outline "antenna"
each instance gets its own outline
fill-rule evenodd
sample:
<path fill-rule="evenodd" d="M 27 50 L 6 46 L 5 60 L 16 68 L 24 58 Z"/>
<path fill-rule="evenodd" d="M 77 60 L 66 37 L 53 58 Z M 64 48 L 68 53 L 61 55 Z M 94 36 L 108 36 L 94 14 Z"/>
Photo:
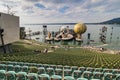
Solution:
<path fill-rule="evenodd" d="M 12 11 L 11 7 L 7 5 L 6 4 L 7 8 L 7 13 L 11 15 L 14 15 L 15 13 L 15 11 Z"/>

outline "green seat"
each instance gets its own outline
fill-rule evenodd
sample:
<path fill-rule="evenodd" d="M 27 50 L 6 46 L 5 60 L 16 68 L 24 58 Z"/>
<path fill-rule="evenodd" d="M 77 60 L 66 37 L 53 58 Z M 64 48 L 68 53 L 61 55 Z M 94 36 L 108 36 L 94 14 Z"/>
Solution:
<path fill-rule="evenodd" d="M 92 78 L 92 72 L 88 71 L 84 71 L 83 76 L 83 77 L 88 79 L 89 80 Z"/>
<path fill-rule="evenodd" d="M 50 80 L 50 78 L 48 74 L 43 74 L 39 75 L 39 80 Z"/>
<path fill-rule="evenodd" d="M 77 78 L 77 80 L 89 80 L 86 78 Z"/>
<path fill-rule="evenodd" d="M 0 64 L 0 70 L 6 70 L 6 65 L 4 64 Z"/>
<path fill-rule="evenodd" d="M 30 63 L 30 66 L 37 66 L 37 64 L 35 63 Z"/>
<path fill-rule="evenodd" d="M 16 79 L 19 80 L 27 80 L 27 73 L 25 72 L 19 72 L 17 73 L 16 74 Z"/>
<path fill-rule="evenodd" d="M 102 72 L 104 70 L 101 68 L 95 68 L 95 70 L 93 71 L 98 72 Z"/>
<path fill-rule="evenodd" d="M 47 68 L 46 70 L 46 74 L 48 74 L 50 76 L 54 75 L 54 69 L 52 68 Z"/>
<path fill-rule="evenodd" d="M 0 80 L 5 80 L 5 75 L 6 71 L 4 70 L 0 70 Z"/>
<path fill-rule="evenodd" d="M 103 77 L 103 73 L 99 72 L 93 72 L 93 77 L 94 79 L 98 79 L 102 80 Z"/>
<path fill-rule="evenodd" d="M 11 62 L 11 65 L 17 65 L 17 62 Z"/>
<path fill-rule="evenodd" d="M 56 68 L 61 69 L 63 69 L 63 65 L 57 65 Z"/>
<path fill-rule="evenodd" d="M 80 69 L 83 73 L 86 69 L 85 67 L 79 67 L 79 71 Z"/>
<path fill-rule="evenodd" d="M 114 69 L 113 72 L 113 74 L 120 74 L 120 69 Z"/>
<path fill-rule="evenodd" d="M 62 69 L 59 68 L 58 70 L 56 67 L 55 71 L 55 75 L 63 76 L 62 75 Z"/>
<path fill-rule="evenodd" d="M 21 71 L 21 66 L 19 65 L 15 65 L 14 68 L 14 70 L 16 73 Z"/>
<path fill-rule="evenodd" d="M 51 78 L 51 80 L 62 80 L 62 77 L 58 75 L 52 75 Z"/>
<path fill-rule="evenodd" d="M 66 65 L 65 67 L 64 65 L 64 69 L 71 69 L 71 67 Z"/>
<path fill-rule="evenodd" d="M 115 75 L 111 73 L 104 73 L 104 80 L 114 80 L 116 76 L 117 75 Z"/>
<path fill-rule="evenodd" d="M 53 68 L 55 70 L 56 69 L 56 65 L 50 65 L 50 68 Z"/>
<path fill-rule="evenodd" d="M 65 75 L 64 80 L 75 80 L 74 77 L 70 76 L 66 76 Z"/>
<path fill-rule="evenodd" d="M 34 73 L 28 73 L 27 78 L 27 80 L 38 80 L 38 74 Z"/>
<path fill-rule="evenodd" d="M 64 69 L 64 76 L 72 76 L 72 70 L 70 69 Z"/>
<path fill-rule="evenodd" d="M 43 67 L 43 65 L 42 64 L 38 64 L 35 66 L 39 67 Z"/>
<path fill-rule="evenodd" d="M 88 71 L 93 72 L 94 70 L 94 68 L 89 67 L 85 70 Z"/>
<path fill-rule="evenodd" d="M 39 67 L 38 70 L 37 74 L 38 72 L 39 76 L 41 74 L 45 74 L 46 72 L 44 67 Z"/>
<path fill-rule="evenodd" d="M 73 73 L 74 70 L 78 70 L 78 66 L 72 66 L 71 68 Z"/>
<path fill-rule="evenodd" d="M 22 72 L 24 72 L 28 73 L 29 69 L 29 67 L 27 66 L 22 66 L 21 69 Z"/>
<path fill-rule="evenodd" d="M 116 80 L 120 80 L 120 74 L 116 74 Z"/>
<path fill-rule="evenodd" d="M 81 77 L 82 75 L 82 71 L 78 70 L 74 70 L 73 73 L 73 77 L 76 79 Z"/>
<path fill-rule="evenodd" d="M 16 80 L 16 75 L 15 71 L 9 71 L 5 73 L 6 75 L 6 79 L 9 80 Z"/>
<path fill-rule="evenodd" d="M 30 66 L 30 63 L 26 62 L 27 63 L 23 63 L 23 66 Z"/>
<path fill-rule="evenodd" d="M 10 65 L 6 65 L 6 70 L 9 71 L 13 71 L 14 70 L 14 66 L 9 64 Z"/>
<path fill-rule="evenodd" d="M 22 62 L 18 62 L 17 65 L 24 66 L 24 63 Z"/>
<path fill-rule="evenodd" d="M 114 71 L 111 69 L 103 69 L 103 72 L 106 73 L 112 73 Z"/>
<path fill-rule="evenodd" d="M 49 69 L 49 64 L 43 64 L 43 66 L 45 69 L 45 71 L 48 67 Z"/>

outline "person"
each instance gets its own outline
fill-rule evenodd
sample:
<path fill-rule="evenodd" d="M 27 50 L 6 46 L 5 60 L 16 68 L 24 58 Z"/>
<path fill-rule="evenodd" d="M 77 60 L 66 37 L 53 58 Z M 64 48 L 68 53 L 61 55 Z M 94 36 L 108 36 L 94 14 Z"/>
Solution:
<path fill-rule="evenodd" d="M 69 28 L 69 27 L 68 25 L 66 29 L 67 33 L 68 35 L 70 33 Z"/>

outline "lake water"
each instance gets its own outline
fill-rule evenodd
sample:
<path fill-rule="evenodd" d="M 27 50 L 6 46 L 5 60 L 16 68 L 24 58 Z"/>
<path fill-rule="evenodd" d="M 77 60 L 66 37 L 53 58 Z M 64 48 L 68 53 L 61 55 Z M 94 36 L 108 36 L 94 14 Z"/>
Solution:
<path fill-rule="evenodd" d="M 96 45 L 101 44 L 99 39 L 100 35 L 99 36 L 100 30 L 103 26 L 106 26 L 107 28 L 106 40 L 107 44 L 110 44 L 108 46 L 104 46 L 111 49 L 118 49 L 116 50 L 120 49 L 120 25 L 115 24 L 113 25 L 87 25 L 87 30 L 82 36 L 82 37 L 84 40 L 84 44 L 88 43 L 87 42 L 87 34 L 90 33 L 91 35 L 91 40 L 95 40 L 94 41 L 93 45 Z M 24 26 L 27 34 L 28 33 L 30 28 L 32 31 L 33 32 L 34 32 L 38 31 L 43 32 L 43 25 L 22 25 L 20 26 Z M 47 25 L 47 30 L 51 32 L 54 31 L 55 32 L 59 30 L 61 26 L 66 26 L 64 27 L 69 26 L 70 29 L 73 29 L 74 27 L 74 25 Z M 38 41 L 43 42 L 43 36 L 41 33 L 40 35 L 34 36 L 31 37 L 31 38 L 36 40 L 36 38 L 39 38 Z M 113 34 L 112 37 L 111 41 L 110 42 L 111 32 Z M 112 28 L 113 26 L 113 30 Z"/>

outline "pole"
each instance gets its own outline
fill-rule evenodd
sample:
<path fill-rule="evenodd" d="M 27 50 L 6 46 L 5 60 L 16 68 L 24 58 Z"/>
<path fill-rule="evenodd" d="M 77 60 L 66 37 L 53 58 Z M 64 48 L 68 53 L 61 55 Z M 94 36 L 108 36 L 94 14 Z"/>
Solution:
<path fill-rule="evenodd" d="M 4 53 L 6 53 L 6 49 L 5 49 L 3 36 L 4 29 L 1 29 L 0 27 L 0 34 L 2 45 Z"/>

